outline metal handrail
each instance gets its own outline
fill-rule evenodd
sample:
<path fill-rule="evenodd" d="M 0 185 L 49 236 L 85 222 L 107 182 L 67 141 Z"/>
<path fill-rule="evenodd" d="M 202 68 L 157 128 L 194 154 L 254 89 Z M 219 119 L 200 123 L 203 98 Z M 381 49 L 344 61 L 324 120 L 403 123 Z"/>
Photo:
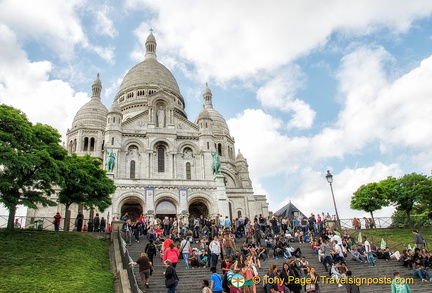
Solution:
<path fill-rule="evenodd" d="M 133 261 L 131 257 L 130 257 L 128 249 L 126 247 L 126 242 L 123 237 L 121 231 L 118 231 L 118 236 L 119 242 L 120 252 L 122 259 L 123 268 L 127 270 L 127 272 L 132 293 L 142 293 L 141 289 L 139 287 L 133 267 L 128 264 Z"/>

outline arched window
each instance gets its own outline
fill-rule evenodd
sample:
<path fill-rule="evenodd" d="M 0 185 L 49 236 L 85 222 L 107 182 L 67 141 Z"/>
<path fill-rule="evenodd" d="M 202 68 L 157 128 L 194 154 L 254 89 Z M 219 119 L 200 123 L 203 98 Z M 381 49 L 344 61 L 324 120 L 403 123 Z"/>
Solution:
<path fill-rule="evenodd" d="M 219 156 L 222 156 L 222 145 L 220 142 L 217 146 L 217 149 Z"/>
<path fill-rule="evenodd" d="M 89 143 L 89 141 L 88 137 L 85 137 L 84 140 L 84 146 L 83 150 L 86 151 L 88 151 Z"/>
<path fill-rule="evenodd" d="M 186 178 L 187 180 L 191 180 L 191 166 L 190 162 L 187 162 L 186 165 Z"/>
<path fill-rule="evenodd" d="M 114 145 L 114 137 L 112 137 L 111 142 L 112 145 Z"/>
<path fill-rule="evenodd" d="M 92 137 L 90 140 L 90 151 L 94 151 L 95 145 L 95 138 Z"/>
<path fill-rule="evenodd" d="M 73 143 L 72 139 L 69 143 L 69 152 L 72 153 L 73 151 Z"/>
<path fill-rule="evenodd" d="M 133 179 L 135 178 L 135 162 L 133 159 L 130 163 L 130 178 Z"/>
<path fill-rule="evenodd" d="M 158 172 L 165 172 L 164 168 L 165 164 L 165 150 L 163 146 L 159 146 L 157 150 L 158 160 Z"/>
<path fill-rule="evenodd" d="M 104 140 L 102 142 L 101 149 L 103 152 L 104 148 Z"/>
<path fill-rule="evenodd" d="M 78 140 L 74 139 L 73 148 L 73 152 L 76 152 L 77 146 L 77 141 Z"/>

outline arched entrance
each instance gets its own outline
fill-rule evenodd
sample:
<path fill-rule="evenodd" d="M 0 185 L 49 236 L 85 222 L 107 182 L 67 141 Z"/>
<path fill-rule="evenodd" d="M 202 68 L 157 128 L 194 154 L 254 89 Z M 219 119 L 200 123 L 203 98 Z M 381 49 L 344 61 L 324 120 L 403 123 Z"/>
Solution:
<path fill-rule="evenodd" d="M 197 200 L 190 203 L 189 208 L 189 216 L 191 217 L 195 217 L 199 218 L 202 214 L 203 217 L 208 217 L 209 215 L 209 211 L 207 205 L 201 200 Z"/>
<path fill-rule="evenodd" d="M 143 212 L 143 208 L 140 202 L 137 198 L 129 198 L 124 201 L 124 202 L 121 208 L 121 215 L 123 215 L 127 212 L 132 222 L 133 222 L 139 219 L 139 218 Z"/>
<path fill-rule="evenodd" d="M 163 200 L 159 202 L 158 201 L 155 212 L 157 218 L 172 217 L 176 217 L 177 211 L 177 209 L 175 205 L 172 201 L 168 200 Z"/>

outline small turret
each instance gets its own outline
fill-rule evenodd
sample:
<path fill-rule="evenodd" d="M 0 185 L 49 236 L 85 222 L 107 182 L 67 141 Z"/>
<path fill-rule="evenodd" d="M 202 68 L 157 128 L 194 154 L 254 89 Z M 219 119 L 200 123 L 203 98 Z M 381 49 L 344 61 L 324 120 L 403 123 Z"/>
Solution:
<path fill-rule="evenodd" d="M 157 45 L 156 40 L 152 32 L 154 30 L 150 29 L 150 33 L 148 37 L 147 38 L 145 45 L 146 49 L 145 59 L 156 59 L 156 49 Z"/>
<path fill-rule="evenodd" d="M 100 96 L 102 88 L 102 84 L 100 79 L 99 78 L 99 74 L 98 72 L 97 77 L 93 83 L 92 88 L 92 97 L 96 97 L 100 99 Z"/>

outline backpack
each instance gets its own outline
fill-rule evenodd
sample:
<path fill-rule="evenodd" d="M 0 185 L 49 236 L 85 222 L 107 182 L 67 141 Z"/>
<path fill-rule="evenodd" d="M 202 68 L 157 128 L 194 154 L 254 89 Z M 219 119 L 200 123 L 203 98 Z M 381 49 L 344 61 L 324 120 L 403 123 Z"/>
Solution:
<path fill-rule="evenodd" d="M 153 243 L 149 243 L 148 246 L 147 252 L 148 250 L 149 254 L 150 252 L 152 253 L 156 253 L 156 247 Z"/>

